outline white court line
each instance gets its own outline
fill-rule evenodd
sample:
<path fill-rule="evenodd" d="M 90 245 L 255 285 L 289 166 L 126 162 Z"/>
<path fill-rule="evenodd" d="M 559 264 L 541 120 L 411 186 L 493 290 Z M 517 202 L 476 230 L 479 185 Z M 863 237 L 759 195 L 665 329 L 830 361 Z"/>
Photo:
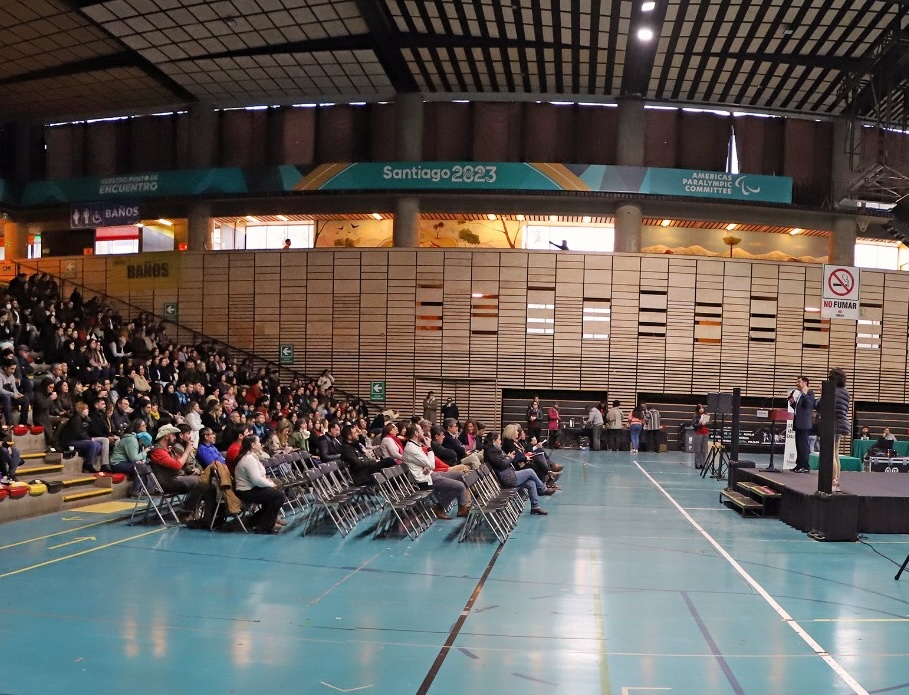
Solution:
<path fill-rule="evenodd" d="M 682 508 L 666 490 L 635 461 L 635 464 L 644 476 L 656 487 L 683 516 L 718 552 L 736 571 L 743 578 L 803 640 L 810 648 L 828 664 L 831 668 L 852 690 L 857 695 L 870 695 L 819 643 L 817 643 L 752 576 L 702 527 Z"/>

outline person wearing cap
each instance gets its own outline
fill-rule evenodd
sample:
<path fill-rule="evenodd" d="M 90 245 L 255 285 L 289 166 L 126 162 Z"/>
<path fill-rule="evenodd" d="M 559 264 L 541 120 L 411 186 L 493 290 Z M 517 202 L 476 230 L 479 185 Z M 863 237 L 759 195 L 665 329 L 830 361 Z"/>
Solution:
<path fill-rule="evenodd" d="M 179 458 L 173 448 L 180 431 L 179 427 L 167 424 L 158 429 L 155 442 L 148 457 L 149 464 L 163 491 L 170 494 L 186 494 L 183 504 L 184 516 L 192 517 L 197 509 L 204 490 L 200 484 L 199 475 L 183 475 L 183 468 L 194 451 L 191 445 L 187 446 Z"/>
<path fill-rule="evenodd" d="M 147 449 L 152 443 L 152 438 L 144 428 L 144 423 L 137 420 L 133 424 L 130 430 L 124 434 L 115 446 L 110 458 L 110 471 L 124 473 L 133 478 L 130 494 L 134 496 L 140 491 L 139 482 L 134 476 L 135 464 L 141 462 L 145 462 L 147 457 Z"/>

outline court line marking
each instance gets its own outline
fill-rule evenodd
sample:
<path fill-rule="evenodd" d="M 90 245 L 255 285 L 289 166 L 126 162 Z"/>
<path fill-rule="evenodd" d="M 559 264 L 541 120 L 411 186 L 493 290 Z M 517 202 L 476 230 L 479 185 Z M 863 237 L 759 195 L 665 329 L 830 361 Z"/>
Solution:
<path fill-rule="evenodd" d="M 608 695 L 611 691 L 611 682 L 609 673 L 608 654 L 606 647 L 605 631 L 603 623 L 605 615 L 603 609 L 598 566 L 599 559 L 596 550 L 591 549 L 591 583 L 593 591 L 593 598 L 597 646 L 600 665 L 599 669 L 601 693 Z"/>
<path fill-rule="evenodd" d="M 12 571 L 0 574 L 0 579 L 20 574 L 29 571 L 54 564 L 123 543 L 163 531 L 169 527 L 162 527 L 156 529 L 105 544 L 64 556 Z"/>
<path fill-rule="evenodd" d="M 799 636 L 852 690 L 857 695 L 870 695 L 820 644 L 811 637 L 808 633 L 731 555 L 682 507 L 675 500 L 640 464 L 634 462 L 641 472 L 667 499 L 677 510 L 733 568 L 773 609 Z"/>
<path fill-rule="evenodd" d="M 104 520 L 92 523 L 86 525 L 49 534 L 5 545 L 0 546 L 0 550 L 3 550 L 30 543 L 55 537 L 61 535 L 75 532 L 105 523 L 111 523 L 112 519 L 106 519 Z"/>

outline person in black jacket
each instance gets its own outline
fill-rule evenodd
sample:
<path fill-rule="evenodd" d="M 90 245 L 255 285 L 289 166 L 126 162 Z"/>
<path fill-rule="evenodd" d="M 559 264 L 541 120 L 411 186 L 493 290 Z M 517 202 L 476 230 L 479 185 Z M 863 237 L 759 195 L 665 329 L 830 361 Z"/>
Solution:
<path fill-rule="evenodd" d="M 468 454 L 463 445 L 458 439 L 459 433 L 459 428 L 457 420 L 452 418 L 446 418 L 443 423 L 445 434 L 442 444 L 445 448 L 454 451 L 460 464 L 464 464 L 474 469 L 478 468 L 482 463 L 476 454 Z"/>
<path fill-rule="evenodd" d="M 341 451 L 342 445 L 339 439 L 341 427 L 336 421 L 329 427 L 328 432 L 319 442 L 319 459 L 324 462 L 335 461 L 341 459 Z"/>
<path fill-rule="evenodd" d="M 472 469 L 469 465 L 460 463 L 457 453 L 444 445 L 446 433 L 442 426 L 438 425 L 432 425 L 430 432 L 431 438 L 431 449 L 436 459 L 447 465 L 449 470 L 457 472 L 465 473 Z"/>
<path fill-rule="evenodd" d="M 82 472 L 92 473 L 96 472 L 95 463 L 100 453 L 101 445 L 89 436 L 87 430 L 87 423 L 89 411 L 88 405 L 83 402 L 78 402 L 75 407 L 75 411 L 66 424 L 62 427 L 58 437 L 60 448 L 73 447 L 83 458 Z"/>
<path fill-rule="evenodd" d="M 512 466 L 513 454 L 505 454 L 501 448 L 501 438 L 498 432 L 492 431 L 487 434 L 484 446 L 484 461 L 495 471 L 500 483 L 503 488 L 513 488 L 524 487 L 528 492 L 531 504 L 531 515 L 548 515 L 539 505 L 539 495 L 551 495 L 555 493 L 555 489 L 546 487 L 540 480 L 532 469 L 526 468 L 516 472 Z"/>
<path fill-rule="evenodd" d="M 383 468 L 395 465 L 395 461 L 390 459 L 376 460 L 368 457 L 359 440 L 360 432 L 358 425 L 345 425 L 341 431 L 341 438 L 342 442 L 340 457 L 341 461 L 347 465 L 354 483 L 358 485 L 374 485 L 373 473 L 381 472 Z"/>

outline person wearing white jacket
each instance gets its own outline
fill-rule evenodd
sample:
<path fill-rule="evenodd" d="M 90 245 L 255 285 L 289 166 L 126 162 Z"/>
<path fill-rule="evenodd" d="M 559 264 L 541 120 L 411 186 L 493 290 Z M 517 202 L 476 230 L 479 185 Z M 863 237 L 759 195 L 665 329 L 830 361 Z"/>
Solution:
<path fill-rule="evenodd" d="M 412 423 L 404 430 L 407 441 L 404 449 L 403 460 L 416 484 L 422 489 L 434 489 L 437 503 L 433 510 L 436 517 L 441 520 L 448 520 L 452 518 L 445 512 L 452 500 L 458 497 L 459 509 L 458 516 L 466 516 L 470 501 L 469 493 L 462 481 L 456 478 L 463 478 L 463 474 L 448 472 L 435 472 L 435 458 L 432 452 L 426 453 L 423 448 L 423 432 L 419 425 Z"/>
<path fill-rule="evenodd" d="M 283 491 L 278 489 L 274 481 L 267 478 L 264 467 L 259 457 L 263 447 L 256 435 L 248 435 L 243 438 L 234 475 L 234 482 L 237 495 L 243 502 L 260 505 L 259 509 L 252 517 L 253 526 L 257 533 L 272 534 L 278 533 L 284 524 L 278 517 L 282 506 L 287 500 Z"/>
<path fill-rule="evenodd" d="M 197 401 L 191 399 L 186 407 L 186 413 L 184 416 L 185 423 L 190 426 L 192 442 L 194 448 L 198 448 L 199 444 L 199 434 L 203 427 L 201 416 L 201 407 Z"/>

